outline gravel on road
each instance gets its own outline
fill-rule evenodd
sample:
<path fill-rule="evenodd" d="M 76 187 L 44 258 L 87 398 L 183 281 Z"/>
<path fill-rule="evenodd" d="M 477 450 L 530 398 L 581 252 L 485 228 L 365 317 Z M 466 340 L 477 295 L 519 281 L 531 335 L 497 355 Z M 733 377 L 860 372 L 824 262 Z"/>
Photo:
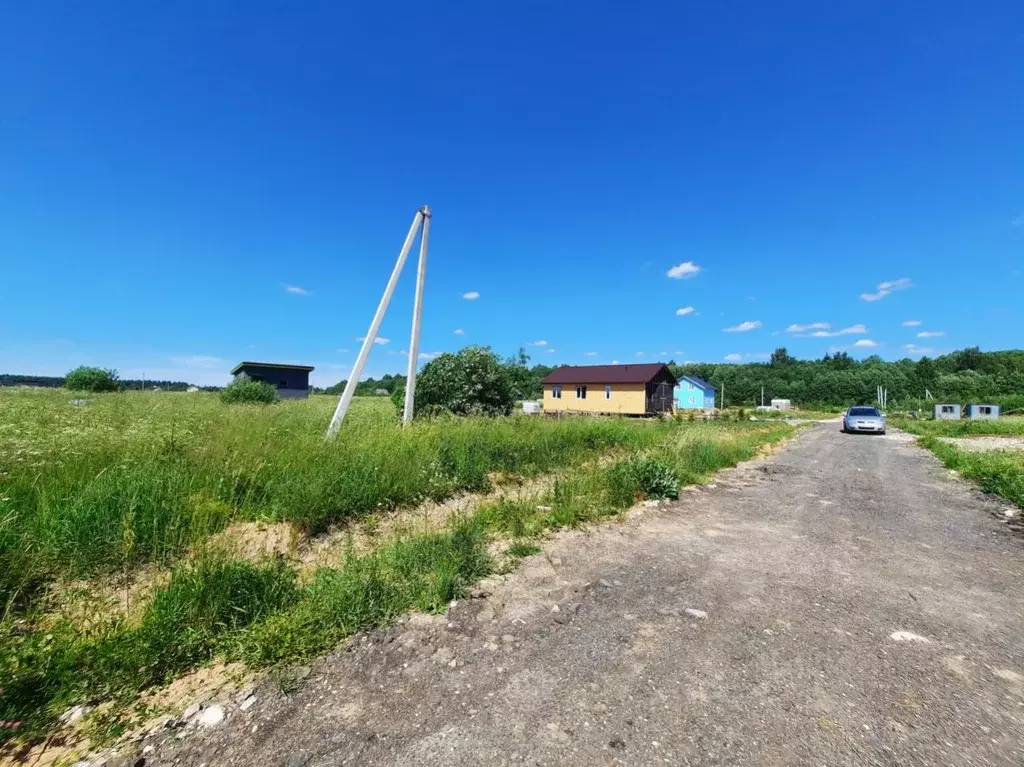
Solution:
<path fill-rule="evenodd" d="M 148 765 L 333 765 L 900 764 L 1019 765 L 1024 763 L 1024 542 L 997 519 L 1004 506 L 949 476 L 932 455 L 897 436 L 841 435 L 833 424 L 811 426 L 779 454 L 720 473 L 712 484 L 685 492 L 678 502 L 640 509 L 624 524 L 556 535 L 511 575 L 490 578 L 443 616 L 412 615 L 389 629 L 362 634 L 309 668 L 296 689 L 286 693 L 268 681 L 225 710 L 222 722 L 181 726 L 149 739 Z"/>

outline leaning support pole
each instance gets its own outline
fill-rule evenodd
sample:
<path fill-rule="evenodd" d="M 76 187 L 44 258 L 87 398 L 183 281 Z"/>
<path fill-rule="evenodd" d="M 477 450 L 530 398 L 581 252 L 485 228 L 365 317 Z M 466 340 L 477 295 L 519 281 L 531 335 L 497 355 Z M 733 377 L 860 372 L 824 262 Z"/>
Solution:
<path fill-rule="evenodd" d="M 334 438 L 344 418 L 355 392 L 356 387 L 364 369 L 370 352 L 376 338 L 385 313 L 418 230 L 423 219 L 423 211 L 417 211 L 386 288 L 363 343 L 351 374 L 327 430 L 326 438 Z"/>
<path fill-rule="evenodd" d="M 423 217 L 422 232 L 419 257 L 412 324 L 403 415 L 403 424 L 408 426 L 414 415 L 415 392 L 419 347 L 423 294 L 427 261 L 429 232 L 431 217 L 429 206 L 424 206 L 420 211 Z"/>

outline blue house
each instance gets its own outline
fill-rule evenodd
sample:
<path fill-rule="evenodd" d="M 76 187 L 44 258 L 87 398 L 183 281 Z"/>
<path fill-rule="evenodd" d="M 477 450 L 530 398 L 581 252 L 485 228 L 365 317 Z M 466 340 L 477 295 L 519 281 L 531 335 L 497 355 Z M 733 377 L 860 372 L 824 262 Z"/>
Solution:
<path fill-rule="evenodd" d="M 682 376 L 679 380 L 679 384 L 674 389 L 676 409 L 714 409 L 716 405 L 715 387 L 697 376 Z"/>

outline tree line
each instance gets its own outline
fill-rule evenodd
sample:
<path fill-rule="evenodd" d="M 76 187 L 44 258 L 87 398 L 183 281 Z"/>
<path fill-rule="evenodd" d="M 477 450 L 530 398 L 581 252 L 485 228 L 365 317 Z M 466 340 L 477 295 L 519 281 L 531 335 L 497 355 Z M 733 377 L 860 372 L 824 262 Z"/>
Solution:
<path fill-rule="evenodd" d="M 43 376 L 15 374 L 0 374 L 0 387 L 11 386 L 26 386 L 44 388 L 60 388 L 66 386 L 66 377 Z M 139 390 L 144 389 L 151 390 L 155 387 L 167 391 L 185 391 L 192 385 L 187 382 L 179 381 L 128 379 L 122 379 L 117 376 L 116 371 L 110 371 L 114 373 L 111 378 L 117 383 L 116 389 L 123 390 Z"/>
<path fill-rule="evenodd" d="M 695 375 L 716 386 L 720 406 L 723 385 L 726 405 L 760 405 L 762 386 L 766 403 L 773 398 L 788 398 L 796 404 L 846 405 L 875 402 L 877 386 L 887 387 L 889 407 L 922 407 L 927 390 L 935 400 L 964 403 L 986 401 L 1002 404 L 1008 408 L 1024 407 L 1024 350 L 983 352 L 977 347 L 970 347 L 934 358 L 924 357 L 916 361 L 909 359 L 887 362 L 875 355 L 857 361 L 844 351 L 814 360 L 800 360 L 791 356 L 784 347 L 776 349 L 769 361 L 762 363 L 736 364 L 695 363 L 680 365 L 673 362 L 668 363 L 675 375 Z"/>

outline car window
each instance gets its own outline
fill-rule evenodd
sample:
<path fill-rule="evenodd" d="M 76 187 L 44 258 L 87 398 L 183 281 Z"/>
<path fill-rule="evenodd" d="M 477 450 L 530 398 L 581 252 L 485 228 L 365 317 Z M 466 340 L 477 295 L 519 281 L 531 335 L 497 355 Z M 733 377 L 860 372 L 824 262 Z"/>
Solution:
<path fill-rule="evenodd" d="M 854 416 L 874 416 L 876 417 L 880 415 L 877 409 L 869 407 L 852 407 L 849 411 L 849 415 Z"/>

